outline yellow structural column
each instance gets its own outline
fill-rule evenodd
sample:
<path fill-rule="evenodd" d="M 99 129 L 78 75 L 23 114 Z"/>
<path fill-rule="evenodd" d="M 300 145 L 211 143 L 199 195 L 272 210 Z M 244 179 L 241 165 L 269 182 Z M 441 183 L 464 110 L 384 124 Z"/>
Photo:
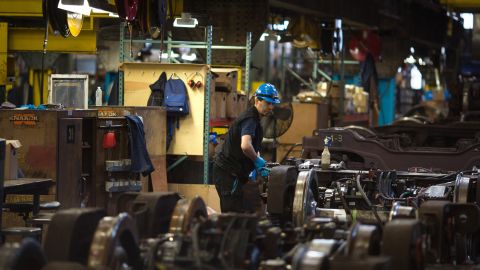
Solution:
<path fill-rule="evenodd" d="M 7 59 L 8 37 L 8 24 L 3 22 L 4 23 L 0 23 L 0 86 L 5 86 L 7 81 Z"/>

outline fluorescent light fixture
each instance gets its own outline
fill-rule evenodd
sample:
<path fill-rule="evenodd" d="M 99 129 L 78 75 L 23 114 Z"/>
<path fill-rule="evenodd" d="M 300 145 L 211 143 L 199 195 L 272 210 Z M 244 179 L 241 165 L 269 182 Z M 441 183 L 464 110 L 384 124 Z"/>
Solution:
<path fill-rule="evenodd" d="M 474 15 L 471 13 L 462 13 L 461 12 L 460 17 L 463 18 L 463 28 L 466 29 L 473 29 L 474 25 Z"/>
<path fill-rule="evenodd" d="M 268 31 L 261 34 L 260 41 L 266 41 L 264 40 L 271 41 L 277 41 L 277 42 L 281 40 L 281 37 L 273 32 Z"/>
<path fill-rule="evenodd" d="M 79 13 L 86 16 L 90 16 L 91 13 L 107 13 L 113 17 L 118 16 L 116 12 L 115 6 L 111 4 L 106 0 L 59 0 L 57 8 L 61 9 L 76 13 Z"/>
<path fill-rule="evenodd" d="M 283 31 L 287 30 L 289 23 L 289 21 L 288 20 L 284 20 L 283 22 L 275 24 L 272 24 L 271 27 L 273 30 L 282 31 Z"/>
<path fill-rule="evenodd" d="M 422 89 L 423 83 L 422 75 L 418 68 L 415 66 L 414 65 L 411 69 L 410 85 L 412 89 L 418 90 Z"/>
<path fill-rule="evenodd" d="M 197 58 L 196 54 L 194 53 L 190 53 L 192 54 L 182 54 L 181 57 L 182 60 L 189 61 L 191 62 L 196 60 Z"/>
<path fill-rule="evenodd" d="M 91 8 L 89 5 L 87 0 L 77 1 L 59 0 L 57 8 L 72 12 L 81 14 L 85 16 L 89 16 L 91 12 Z"/>
<path fill-rule="evenodd" d="M 412 56 L 414 55 L 409 55 L 405 60 L 404 58 L 404 63 L 412 64 L 416 63 L 416 59 Z"/>
<path fill-rule="evenodd" d="M 161 59 L 176 58 L 178 58 L 180 55 L 174 52 L 171 52 L 170 55 L 167 53 L 162 53 L 161 55 Z"/>
<path fill-rule="evenodd" d="M 175 18 L 173 25 L 175 27 L 179 27 L 194 28 L 198 25 L 198 21 L 196 18 L 192 18 L 190 13 L 184 13 L 182 12 L 181 18 Z"/>

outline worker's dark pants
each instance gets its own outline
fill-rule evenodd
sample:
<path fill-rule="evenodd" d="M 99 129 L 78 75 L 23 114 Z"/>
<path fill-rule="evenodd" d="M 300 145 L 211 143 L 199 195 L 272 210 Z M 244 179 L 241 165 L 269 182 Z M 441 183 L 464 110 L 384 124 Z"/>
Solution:
<path fill-rule="evenodd" d="M 219 196 L 220 200 L 221 213 L 232 212 L 244 212 L 243 201 L 243 183 L 235 176 L 225 170 L 221 168 L 214 164 L 213 169 L 213 176 L 217 192 Z"/>
<path fill-rule="evenodd" d="M 213 167 L 213 175 L 217 192 L 220 199 L 220 205 L 222 213 L 229 212 L 255 212 L 259 213 L 262 212 L 262 206 L 258 184 L 247 179 L 239 180 L 236 176 L 215 165 Z"/>

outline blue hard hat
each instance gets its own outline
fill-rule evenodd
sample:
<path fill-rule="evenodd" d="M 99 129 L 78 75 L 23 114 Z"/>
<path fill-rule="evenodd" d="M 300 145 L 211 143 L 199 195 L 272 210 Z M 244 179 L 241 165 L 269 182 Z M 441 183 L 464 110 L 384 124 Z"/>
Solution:
<path fill-rule="evenodd" d="M 278 96 L 278 92 L 273 84 L 265 83 L 261 85 L 260 85 L 255 92 L 254 96 L 260 99 L 264 100 L 273 104 L 279 104 L 280 100 Z"/>

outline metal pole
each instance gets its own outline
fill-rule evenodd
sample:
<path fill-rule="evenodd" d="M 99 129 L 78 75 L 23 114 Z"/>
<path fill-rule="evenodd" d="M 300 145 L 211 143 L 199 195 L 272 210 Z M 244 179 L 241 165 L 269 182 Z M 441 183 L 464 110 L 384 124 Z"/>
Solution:
<path fill-rule="evenodd" d="M 340 121 L 343 121 L 344 111 L 345 89 L 345 65 L 344 61 L 345 55 L 345 51 L 343 41 L 342 19 L 336 19 L 335 21 L 335 25 L 337 33 L 337 40 L 340 51 L 340 61 L 341 59 L 340 68 L 340 91 L 339 95 L 340 99 L 339 104 L 339 115 Z"/>
<path fill-rule="evenodd" d="M 245 70 L 245 83 L 244 87 L 247 95 L 247 101 L 249 101 L 250 97 L 250 66 L 251 56 L 252 36 L 252 32 L 247 32 L 246 43 L 246 51 Z"/>
<path fill-rule="evenodd" d="M 212 31 L 212 26 L 207 26 L 207 55 L 206 64 L 209 66 L 207 72 L 205 87 L 204 96 L 205 94 L 204 107 L 204 145 L 203 149 L 204 169 L 203 182 L 206 186 L 209 182 L 209 150 L 208 152 L 209 146 L 209 139 L 210 127 L 209 123 L 210 119 L 210 101 L 211 73 L 210 68 L 212 61 L 212 35 L 213 29 Z"/>
<path fill-rule="evenodd" d="M 125 51 L 124 53 L 125 48 L 124 44 L 125 26 L 125 22 L 121 22 L 120 25 L 120 43 L 119 52 L 120 52 L 119 59 L 121 65 L 125 60 Z M 122 106 L 123 104 L 124 83 L 124 72 L 121 70 L 119 70 L 118 87 L 118 105 Z"/>
<path fill-rule="evenodd" d="M 286 82 L 286 70 L 285 47 L 282 43 L 281 48 L 281 60 L 280 58 L 281 64 L 280 62 L 282 72 L 281 79 L 281 87 L 280 85 L 281 92 L 285 98 L 286 96 L 285 84 Z"/>

